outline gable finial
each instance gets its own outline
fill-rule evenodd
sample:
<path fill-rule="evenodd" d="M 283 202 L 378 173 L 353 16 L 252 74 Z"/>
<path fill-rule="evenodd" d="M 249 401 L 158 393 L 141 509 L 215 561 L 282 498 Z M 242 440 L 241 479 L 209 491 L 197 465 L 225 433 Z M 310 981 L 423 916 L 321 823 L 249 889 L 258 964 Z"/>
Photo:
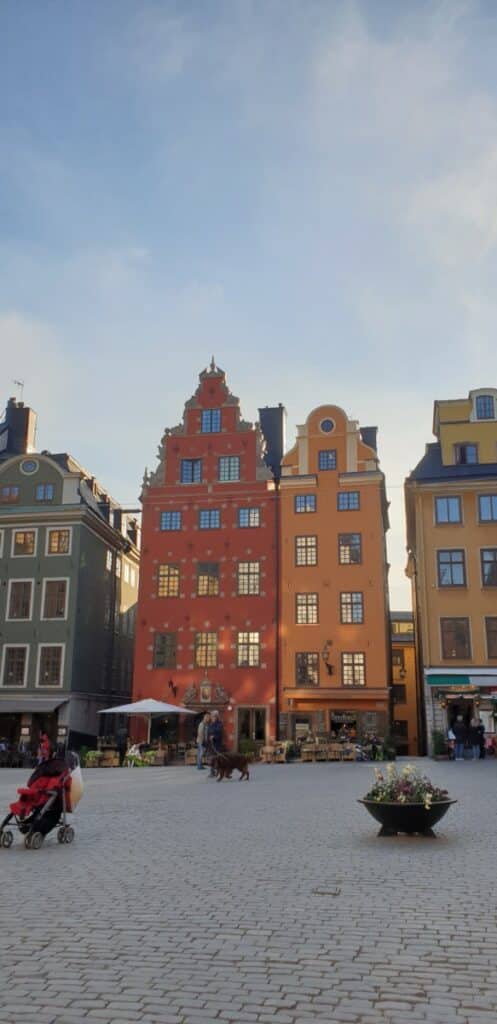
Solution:
<path fill-rule="evenodd" d="M 210 368 L 211 372 L 214 372 L 216 368 L 215 359 L 213 354 L 211 358 Z"/>

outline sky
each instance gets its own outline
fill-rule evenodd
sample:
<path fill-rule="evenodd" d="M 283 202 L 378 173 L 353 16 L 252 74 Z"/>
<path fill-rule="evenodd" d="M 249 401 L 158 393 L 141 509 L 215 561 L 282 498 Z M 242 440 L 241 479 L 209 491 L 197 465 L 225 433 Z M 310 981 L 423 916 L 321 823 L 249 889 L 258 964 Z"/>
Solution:
<path fill-rule="evenodd" d="M 491 0 L 85 0 L 0 0 L 0 404 L 16 391 L 13 380 L 24 380 L 24 400 L 37 410 L 39 448 L 69 451 L 124 504 L 136 506 L 144 467 L 154 468 L 163 427 L 176 424 L 212 353 L 241 401 L 244 418 L 256 419 L 258 407 L 283 402 L 288 411 L 288 448 L 313 406 L 336 403 L 361 424 L 379 426 L 379 452 L 391 504 L 388 542 L 392 609 L 411 606 L 405 563 L 403 482 L 431 439 L 433 400 L 466 396 L 471 388 L 496 386 L 497 96 L 497 5 Z"/>

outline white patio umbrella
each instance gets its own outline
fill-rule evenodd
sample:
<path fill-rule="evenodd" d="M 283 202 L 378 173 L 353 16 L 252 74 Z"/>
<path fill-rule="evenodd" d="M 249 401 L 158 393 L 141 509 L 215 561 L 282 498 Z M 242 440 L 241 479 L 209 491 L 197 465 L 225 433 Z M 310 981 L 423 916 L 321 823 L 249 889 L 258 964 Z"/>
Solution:
<path fill-rule="evenodd" d="M 197 713 L 185 707 L 170 704 L 152 699 L 144 699 L 139 701 L 118 706 L 115 706 L 99 711 L 99 714 L 105 714 L 140 715 L 146 717 L 148 722 L 147 742 L 150 742 L 151 720 L 154 715 L 164 716 L 166 714 L 184 714 L 191 715 Z"/>

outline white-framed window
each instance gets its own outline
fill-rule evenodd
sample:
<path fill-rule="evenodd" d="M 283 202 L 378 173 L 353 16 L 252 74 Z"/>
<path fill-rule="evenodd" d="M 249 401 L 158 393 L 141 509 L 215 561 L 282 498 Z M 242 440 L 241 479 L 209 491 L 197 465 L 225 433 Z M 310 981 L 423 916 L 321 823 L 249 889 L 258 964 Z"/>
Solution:
<path fill-rule="evenodd" d="M 54 484 L 50 483 L 41 483 L 36 486 L 35 493 L 35 500 L 38 502 L 46 502 L 53 501 L 55 494 L 55 489 Z"/>
<path fill-rule="evenodd" d="M 130 570 L 129 563 L 125 560 L 123 564 L 123 574 L 124 582 L 129 585 L 130 579 Z"/>
<path fill-rule="evenodd" d="M 239 631 L 237 638 L 237 667 L 258 667 L 260 663 L 260 635 L 259 631 Z"/>
<path fill-rule="evenodd" d="M 242 508 L 238 510 L 238 525 L 240 528 L 259 527 L 261 524 L 261 511 L 259 507 L 250 507 L 248 508 Z"/>
<path fill-rule="evenodd" d="M 62 687 L 65 655 L 65 644 L 61 644 L 40 644 L 38 648 L 36 682 L 37 687 Z"/>
<path fill-rule="evenodd" d="M 135 568 L 131 566 L 130 567 L 130 586 L 134 588 L 136 587 L 137 579 L 137 573 Z"/>
<path fill-rule="evenodd" d="M 11 557 L 32 557 L 36 555 L 37 545 L 37 528 L 29 528 L 27 529 L 15 529 L 12 533 Z"/>
<path fill-rule="evenodd" d="M 3 555 L 4 534 L 3 530 L 0 530 L 0 557 L 4 556 Z"/>
<path fill-rule="evenodd" d="M 69 586 L 70 582 L 69 578 L 43 578 L 42 585 L 41 620 L 54 620 L 63 621 L 67 619 L 69 592 Z"/>
<path fill-rule="evenodd" d="M 0 679 L 2 687 L 14 687 L 18 688 L 25 687 L 27 683 L 27 678 L 29 658 L 29 645 L 25 644 L 5 644 L 2 649 L 2 655 L 0 673 Z"/>
<path fill-rule="evenodd" d="M 106 552 L 106 570 L 109 572 L 113 571 L 112 570 L 112 566 L 113 554 L 112 552 L 109 548 Z"/>
<path fill-rule="evenodd" d="M 240 481 L 240 456 L 223 456 L 218 459 L 218 478 L 219 482 L 225 482 Z"/>
<path fill-rule="evenodd" d="M 116 558 L 115 570 L 115 574 L 117 578 L 121 578 L 121 559 L 118 555 Z"/>
<path fill-rule="evenodd" d="M 34 579 L 11 579 L 8 581 L 7 604 L 6 621 L 23 621 L 31 620 L 32 616 L 34 588 Z"/>
<path fill-rule="evenodd" d="M 237 578 L 238 595 L 248 596 L 249 595 L 260 595 L 260 563 L 257 561 L 244 561 L 238 563 Z"/>
<path fill-rule="evenodd" d="M 45 556 L 59 555 L 67 555 L 71 554 L 72 546 L 72 527 L 47 527 L 46 535 Z"/>

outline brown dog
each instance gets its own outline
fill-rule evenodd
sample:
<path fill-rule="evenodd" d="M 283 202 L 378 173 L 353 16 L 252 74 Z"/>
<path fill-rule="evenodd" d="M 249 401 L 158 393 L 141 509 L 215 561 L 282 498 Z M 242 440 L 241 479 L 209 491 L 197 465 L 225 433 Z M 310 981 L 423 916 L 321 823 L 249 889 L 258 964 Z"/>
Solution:
<path fill-rule="evenodd" d="M 213 767 L 217 774 L 217 781 L 221 782 L 224 778 L 231 779 L 232 771 L 236 768 L 240 773 L 239 781 L 245 780 L 249 782 L 249 762 L 247 757 L 238 753 L 218 753 L 213 761 Z"/>

